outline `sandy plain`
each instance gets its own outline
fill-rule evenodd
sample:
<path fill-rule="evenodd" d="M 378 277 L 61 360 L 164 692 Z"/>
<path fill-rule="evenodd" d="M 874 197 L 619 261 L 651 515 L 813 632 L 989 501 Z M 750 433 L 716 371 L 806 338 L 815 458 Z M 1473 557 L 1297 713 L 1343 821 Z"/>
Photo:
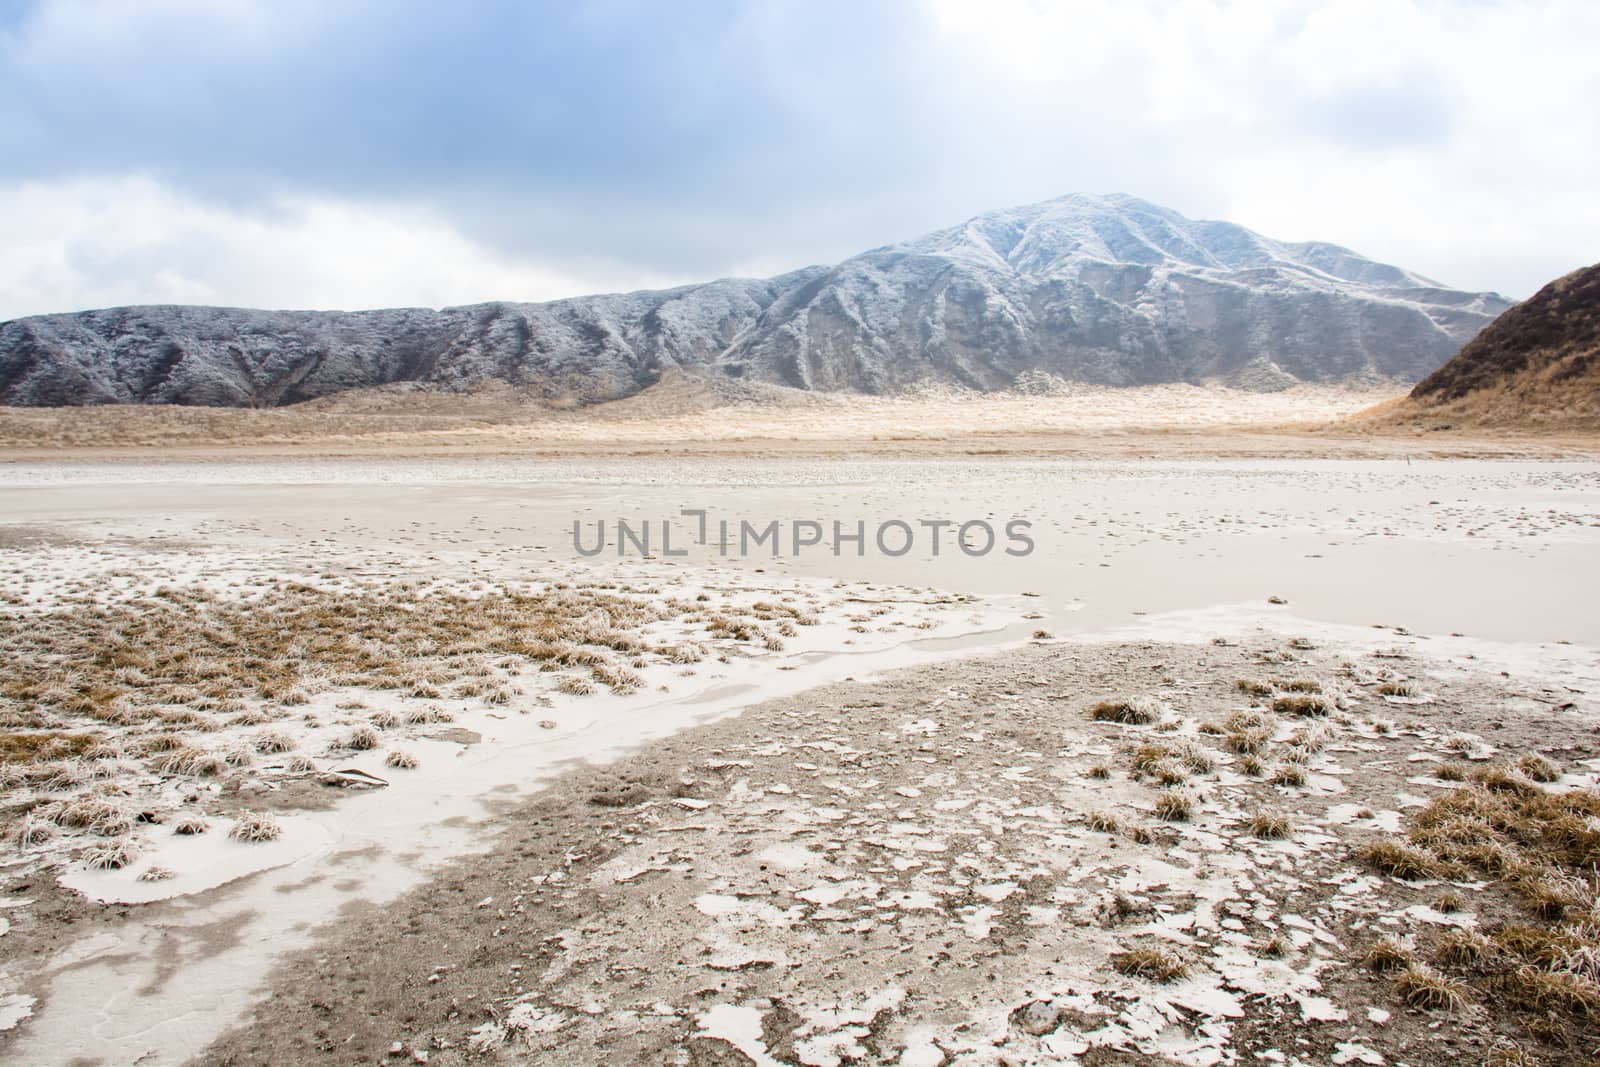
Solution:
<path fill-rule="evenodd" d="M 1546 849 L 1536 816 L 1586 844 L 1598 758 L 1600 476 L 1590 454 L 1552 437 L 1467 439 L 1447 429 L 1380 438 L 1319 423 L 1374 399 L 1329 393 L 1276 402 L 1176 388 L 1160 396 L 894 399 L 818 414 L 836 401 L 707 405 L 701 393 L 581 428 L 559 411 L 508 424 L 502 396 L 482 425 L 421 426 L 392 412 L 333 436 L 314 413 L 113 412 L 0 415 L 7 736 L 24 736 L 6 762 L 0 1056 L 17 1063 L 1246 1063 L 1588 1062 L 1595 1045 L 1581 945 L 1594 894 L 1572 852 Z M 865 551 L 617 553 L 616 520 L 685 523 L 684 508 L 739 522 L 886 523 L 1028 521 L 1033 552 Z M 1486 870 L 1418 831 L 1468 802 L 1506 865 Z M 609 525 L 605 552 L 583 556 L 572 523 Z M 1369 853 L 1381 843 L 1436 851 L 1398 868 Z M 1097 721 L 1102 702 L 1149 710 L 1149 721 Z M 1547 932 L 1539 949 L 1500 935 L 1526 927 Z M 1404 958 L 1370 961 L 1386 939 Z"/>

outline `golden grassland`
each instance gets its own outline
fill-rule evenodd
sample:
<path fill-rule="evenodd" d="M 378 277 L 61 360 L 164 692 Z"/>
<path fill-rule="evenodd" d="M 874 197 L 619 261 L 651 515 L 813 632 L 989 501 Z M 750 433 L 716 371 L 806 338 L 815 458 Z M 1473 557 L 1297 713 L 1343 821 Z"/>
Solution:
<path fill-rule="evenodd" d="M 656 595 L 657 590 L 557 583 L 535 590 L 488 585 L 468 591 L 411 584 L 322 588 L 298 582 L 266 579 L 237 596 L 172 585 L 116 601 L 79 594 L 40 608 L 14 603 L 0 607 L 0 820 L 15 846 L 25 849 L 68 835 L 113 840 L 94 864 L 121 867 L 136 854 L 128 836 L 136 820 L 159 821 L 159 814 L 127 788 L 130 780 L 220 779 L 248 771 L 293 776 L 316 772 L 317 764 L 301 747 L 310 741 L 353 752 L 388 746 L 387 732 L 409 725 L 453 721 L 439 701 L 466 700 L 493 707 L 515 704 L 525 713 L 549 687 L 575 696 L 605 690 L 626 694 L 644 685 L 639 670 L 655 665 L 686 666 L 743 646 L 771 650 L 817 619 L 803 608 L 771 599 L 740 606 Z M 395 709 L 371 709 L 359 697 L 386 693 L 401 698 Z M 414 756 L 392 748 L 385 764 L 398 770 L 416 766 Z M 308 707 L 316 696 L 335 695 L 338 709 Z M 672 641 L 646 636 L 660 623 L 672 624 Z M 552 685 L 529 686 L 529 675 L 548 675 Z"/>
<path fill-rule="evenodd" d="M 0 459 L 241 455 L 459 456 L 508 454 L 771 453 L 1248 455 L 1539 454 L 1596 448 L 1600 427 L 1562 423 L 1497 423 L 1439 429 L 1448 421 L 1402 410 L 1393 386 L 1364 390 L 1305 385 L 1277 393 L 1254 393 L 1209 386 L 1079 387 L 1058 395 L 980 394 L 944 389 L 884 397 L 813 393 L 769 387 L 734 390 L 685 375 L 672 375 L 647 391 L 620 400 L 578 408 L 550 402 L 497 382 L 463 393 L 395 387 L 346 393 L 286 408 L 260 410 L 139 406 L 40 409 L 0 408 Z"/>

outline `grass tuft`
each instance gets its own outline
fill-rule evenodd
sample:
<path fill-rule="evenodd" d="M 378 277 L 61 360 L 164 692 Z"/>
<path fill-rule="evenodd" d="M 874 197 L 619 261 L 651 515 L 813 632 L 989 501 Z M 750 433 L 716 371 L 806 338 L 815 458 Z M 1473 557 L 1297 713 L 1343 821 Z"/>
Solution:
<path fill-rule="evenodd" d="M 1098 811 L 1090 814 L 1087 819 L 1089 827 L 1093 830 L 1104 833 L 1117 833 L 1121 828 L 1121 820 L 1113 814 L 1106 812 Z"/>
<path fill-rule="evenodd" d="M 1452 1012 L 1461 1010 L 1467 1003 L 1467 986 L 1450 978 L 1426 964 L 1413 962 L 1398 974 L 1395 981 L 1398 991 L 1408 1006 L 1419 1009 Z"/>
<path fill-rule="evenodd" d="M 119 839 L 94 846 L 87 854 L 86 861 L 89 867 L 96 869 L 114 870 L 123 868 L 134 862 L 138 856 L 138 849 L 132 840 L 128 838 Z"/>
<path fill-rule="evenodd" d="M 1160 719 L 1161 711 L 1159 704 L 1145 696 L 1136 698 L 1102 701 L 1094 705 L 1089 712 L 1093 721 L 1111 722 L 1132 725 L 1147 725 Z"/>
<path fill-rule="evenodd" d="M 1278 767 L 1272 776 L 1271 780 L 1273 784 L 1291 788 L 1303 788 L 1307 783 L 1307 776 L 1304 768 L 1295 762 L 1285 762 Z"/>
<path fill-rule="evenodd" d="M 1529 779 L 1538 783 L 1551 783 L 1559 780 L 1563 773 L 1563 768 L 1539 754 L 1533 753 L 1522 756 L 1516 763 L 1516 768 Z"/>
<path fill-rule="evenodd" d="M 1436 877 L 1440 872 L 1440 865 L 1436 858 L 1424 850 L 1394 841 L 1385 840 L 1368 844 L 1361 849 L 1359 857 L 1364 864 L 1378 873 L 1405 880 L 1418 880 Z"/>
<path fill-rule="evenodd" d="M 1194 806 L 1194 801 L 1190 796 L 1173 789 L 1167 789 L 1156 799 L 1155 814 L 1164 821 L 1186 821 L 1190 819 Z"/>
<path fill-rule="evenodd" d="M 1376 973 L 1392 973 L 1408 966 L 1414 962 L 1415 958 L 1413 953 L 1409 948 L 1390 938 L 1384 938 L 1373 945 L 1362 957 L 1361 965 L 1367 969 Z"/>
<path fill-rule="evenodd" d="M 1320 696 L 1310 695 L 1286 695 L 1275 698 L 1272 703 L 1272 710 L 1279 714 L 1303 717 L 1323 717 L 1328 715 L 1330 710 L 1328 702 Z"/>
<path fill-rule="evenodd" d="M 1270 840 L 1282 840 L 1292 835 L 1292 824 L 1288 817 L 1280 813 L 1262 813 L 1255 814 L 1250 820 L 1248 826 L 1252 835 L 1258 838 Z"/>
<path fill-rule="evenodd" d="M 241 811 L 234 826 L 229 833 L 230 838 L 249 843 L 260 843 L 278 839 L 282 833 L 281 825 L 269 814 L 249 811 Z"/>
<path fill-rule="evenodd" d="M 1188 965 L 1174 954 L 1162 949 L 1151 947 L 1144 947 L 1116 953 L 1111 958 L 1114 969 L 1123 975 L 1164 983 L 1180 979 L 1188 975 Z"/>

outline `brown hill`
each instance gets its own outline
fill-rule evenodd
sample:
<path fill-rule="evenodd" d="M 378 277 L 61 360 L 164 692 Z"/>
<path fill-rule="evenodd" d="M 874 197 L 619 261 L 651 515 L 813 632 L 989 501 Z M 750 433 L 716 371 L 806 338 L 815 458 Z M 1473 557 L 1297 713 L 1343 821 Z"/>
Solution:
<path fill-rule="evenodd" d="M 1600 429 L 1600 263 L 1575 271 L 1549 284 L 1532 297 L 1505 312 L 1442 367 L 1420 382 L 1393 414 L 1405 418 L 1449 416 L 1460 421 L 1495 425 Z"/>

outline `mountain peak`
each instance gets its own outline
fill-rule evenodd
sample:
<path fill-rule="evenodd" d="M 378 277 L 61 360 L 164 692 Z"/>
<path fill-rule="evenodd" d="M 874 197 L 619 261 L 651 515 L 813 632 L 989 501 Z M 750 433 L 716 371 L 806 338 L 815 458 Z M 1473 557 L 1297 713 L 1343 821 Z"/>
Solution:
<path fill-rule="evenodd" d="M 411 380 L 449 389 L 497 378 L 554 395 L 603 400 L 639 391 L 671 368 L 696 368 L 803 388 L 887 392 L 932 379 L 980 390 L 1004 389 L 1028 371 L 1105 384 L 1221 380 L 1326 381 L 1416 380 L 1439 366 L 1508 304 L 1495 294 L 1459 292 L 1332 244 L 1279 242 L 1232 223 L 1197 220 L 1126 194 L 1069 194 L 1048 201 L 981 214 L 950 228 L 860 254 L 832 267 L 808 268 L 767 280 L 732 279 L 662 291 L 592 296 L 542 303 L 338 313 L 180 307 L 139 307 L 38 317 L 0 324 L 0 402 L 11 404 L 168 403 L 257 406 L 290 403 L 352 388 Z"/>

